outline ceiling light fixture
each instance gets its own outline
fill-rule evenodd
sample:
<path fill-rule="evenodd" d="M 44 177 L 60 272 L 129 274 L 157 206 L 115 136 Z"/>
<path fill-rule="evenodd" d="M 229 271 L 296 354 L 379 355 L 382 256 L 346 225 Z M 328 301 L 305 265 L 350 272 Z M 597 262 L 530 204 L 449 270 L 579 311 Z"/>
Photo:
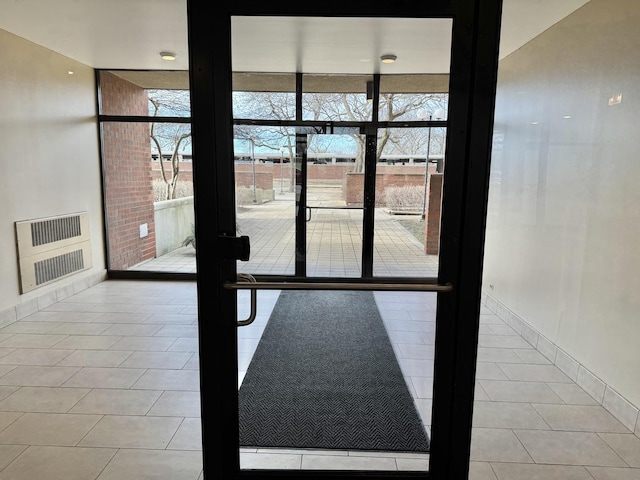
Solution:
<path fill-rule="evenodd" d="M 176 54 L 172 52 L 165 51 L 161 51 L 163 52 L 160 52 L 160 55 L 163 60 L 172 61 L 176 59 Z"/>
<path fill-rule="evenodd" d="M 387 64 L 393 63 L 397 60 L 397 56 L 393 54 L 385 54 L 380 57 L 381 62 Z"/>

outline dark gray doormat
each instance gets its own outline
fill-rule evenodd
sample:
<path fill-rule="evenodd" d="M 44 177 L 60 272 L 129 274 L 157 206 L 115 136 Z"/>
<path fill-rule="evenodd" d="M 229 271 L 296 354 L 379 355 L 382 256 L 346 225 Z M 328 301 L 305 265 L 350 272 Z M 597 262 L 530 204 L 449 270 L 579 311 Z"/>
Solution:
<path fill-rule="evenodd" d="M 375 451 L 429 452 L 429 440 L 404 379 L 371 292 L 337 291 L 282 291 L 239 390 L 240 446 L 291 448 L 369 450 Z"/>

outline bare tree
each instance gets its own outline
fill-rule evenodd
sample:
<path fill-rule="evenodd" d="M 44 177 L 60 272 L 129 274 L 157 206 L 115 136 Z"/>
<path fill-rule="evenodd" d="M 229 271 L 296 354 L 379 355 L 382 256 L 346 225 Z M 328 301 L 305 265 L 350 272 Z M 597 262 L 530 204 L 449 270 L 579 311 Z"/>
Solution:
<path fill-rule="evenodd" d="M 178 183 L 180 170 L 180 153 L 189 146 L 191 138 L 190 124 L 151 122 L 150 127 L 150 138 L 157 151 L 161 178 L 165 186 L 165 200 L 175 199 L 176 187 Z M 188 92 L 171 90 L 149 90 L 149 97 L 150 110 L 153 117 L 164 116 L 183 116 L 188 117 L 190 109 Z M 168 165 L 165 164 L 168 158 Z"/>
<path fill-rule="evenodd" d="M 367 102 L 362 95 L 338 93 L 336 94 L 309 94 L 305 96 L 305 103 L 306 111 L 310 112 L 314 120 L 347 121 L 368 121 L 371 117 L 371 103 Z M 425 112 L 446 108 L 447 95 L 443 94 L 381 94 L 379 104 L 379 119 L 390 122 L 402 120 L 428 120 L 428 116 Z M 385 154 L 412 154 L 426 150 L 423 146 L 427 144 L 428 134 L 425 129 L 415 129 L 411 131 L 399 128 L 395 129 L 387 127 L 380 130 L 376 155 L 378 160 Z M 364 172 L 365 138 L 361 135 L 352 135 L 357 145 L 355 172 Z M 432 141 L 443 143 L 442 130 L 432 136 Z"/>
<path fill-rule="evenodd" d="M 370 120 L 372 115 L 372 102 L 367 102 L 363 94 L 341 93 L 305 93 L 303 100 L 303 120 L 335 122 L 345 121 L 362 122 Z M 444 129 L 438 128 L 429 129 L 423 128 L 395 128 L 388 127 L 380 129 L 376 155 L 378 160 L 385 155 L 408 155 L 443 152 L 445 135 Z M 379 98 L 379 119 L 388 122 L 407 120 L 429 120 L 429 115 L 439 109 L 446 110 L 448 95 L 435 93 L 433 94 L 381 94 Z M 293 93 L 247 92 L 234 92 L 234 119 L 293 119 L 295 110 L 295 97 Z M 292 140 L 294 132 L 285 127 L 243 127 L 235 128 L 236 139 L 251 139 L 253 147 L 278 153 L 284 146 L 288 158 L 292 159 L 295 147 Z M 364 172 L 365 140 L 364 136 L 357 134 L 350 134 L 355 144 L 354 152 L 347 152 L 356 159 L 355 172 Z M 325 140 L 310 144 L 310 154 L 326 152 L 329 145 L 337 145 Z M 431 145 L 427 146 L 430 137 Z"/>

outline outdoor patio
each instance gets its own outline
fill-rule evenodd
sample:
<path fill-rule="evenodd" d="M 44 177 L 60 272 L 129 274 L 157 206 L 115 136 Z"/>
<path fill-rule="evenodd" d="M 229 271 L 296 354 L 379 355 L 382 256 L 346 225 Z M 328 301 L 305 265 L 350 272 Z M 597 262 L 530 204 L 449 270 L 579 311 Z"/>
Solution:
<path fill-rule="evenodd" d="M 325 187 L 310 189 L 308 204 L 318 208 L 312 208 L 307 226 L 307 276 L 357 277 L 361 275 L 362 228 L 362 210 L 346 208 L 337 188 Z M 295 193 L 280 193 L 276 191 L 276 200 L 261 204 L 239 206 L 237 211 L 238 235 L 248 235 L 251 243 L 250 261 L 238 263 L 238 271 L 243 273 L 293 275 L 295 258 Z M 438 256 L 425 254 L 423 244 L 399 221 L 420 222 L 420 215 L 394 215 L 379 207 L 375 214 L 374 257 L 373 268 L 374 276 L 437 277 Z M 167 254 L 135 266 L 132 270 L 196 273 L 195 250 L 190 246 L 178 248 Z"/>

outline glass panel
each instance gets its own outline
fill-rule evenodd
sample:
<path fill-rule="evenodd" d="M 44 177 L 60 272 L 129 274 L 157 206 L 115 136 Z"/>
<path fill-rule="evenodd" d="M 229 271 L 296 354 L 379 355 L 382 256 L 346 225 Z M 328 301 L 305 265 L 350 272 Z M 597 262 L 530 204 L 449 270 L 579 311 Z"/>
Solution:
<path fill-rule="evenodd" d="M 396 128 L 380 129 L 378 135 L 379 146 L 382 150 L 376 169 L 376 201 L 373 276 L 437 277 L 440 216 L 440 205 L 444 165 L 444 144 L 446 129 L 442 127 L 421 127 L 417 128 Z"/>
<path fill-rule="evenodd" d="M 185 118 L 184 122 L 101 122 L 104 172 L 105 203 L 109 266 L 110 270 L 136 270 L 187 273 L 196 272 L 195 252 L 191 136 L 188 72 L 99 71 L 101 113 L 106 115 Z"/>
<path fill-rule="evenodd" d="M 368 89 L 367 85 L 371 85 L 372 76 L 356 75 L 328 75 L 323 76 L 315 75 L 304 75 L 303 80 L 303 93 L 302 98 L 303 120 L 330 121 L 371 121 L 372 105 L 369 97 L 372 92 Z"/>
<path fill-rule="evenodd" d="M 232 97 L 233 105 L 233 115 L 235 119 L 280 120 L 291 120 L 295 118 L 295 76 L 290 74 L 275 75 L 245 74 L 235 74 Z"/>
<path fill-rule="evenodd" d="M 364 178 L 364 136 L 354 135 L 309 135 L 307 158 L 307 276 L 356 277 L 361 276 Z"/>
<path fill-rule="evenodd" d="M 188 71 L 117 71 L 99 71 L 100 114 L 104 115 L 147 116 L 155 115 L 153 105 L 148 102 L 149 95 L 148 90 L 174 92 L 181 98 L 170 103 L 164 102 L 157 116 L 169 116 L 190 117 L 189 86 Z"/>
<path fill-rule="evenodd" d="M 294 274 L 295 266 L 295 170 L 292 166 L 295 149 L 295 137 L 292 130 L 282 127 L 265 127 L 237 126 L 234 130 L 234 157 L 237 234 L 250 236 L 251 252 L 249 261 L 237 261 L 238 272 L 253 274 Z"/>
<path fill-rule="evenodd" d="M 434 116 L 431 112 L 435 112 L 440 110 L 444 113 L 447 109 L 448 93 L 411 94 L 389 93 L 381 93 L 379 99 L 379 121 L 405 121 L 428 120 L 430 115 Z M 380 82 L 384 85 L 384 79 Z"/>
<path fill-rule="evenodd" d="M 435 277 L 438 271 L 440 208 L 444 167 L 444 150 L 446 135 L 446 127 L 418 126 L 409 122 L 441 121 L 446 119 L 448 104 L 448 75 L 435 75 L 417 76 L 408 76 L 404 85 L 398 82 L 398 76 L 381 76 L 379 116 L 381 121 L 405 121 L 404 127 L 382 128 L 378 130 L 378 154 L 376 172 L 376 203 L 373 271 L 374 276 Z"/>
<path fill-rule="evenodd" d="M 135 270 L 189 273 L 196 272 L 195 255 L 195 241 L 193 237 L 194 213 L 193 203 L 192 160 L 190 145 L 190 124 L 165 123 L 159 124 L 139 122 L 104 122 L 102 126 L 106 223 L 107 225 L 109 266 L 110 270 Z"/>
<path fill-rule="evenodd" d="M 233 89 L 232 98 L 234 119 L 275 120 L 291 120 L 295 118 L 295 94 L 296 78 L 294 74 L 264 74 L 255 72 L 247 73 L 233 73 Z"/>
<path fill-rule="evenodd" d="M 338 428 L 363 420 L 373 420 L 374 429 L 388 427 L 404 435 L 408 429 L 397 416 L 382 419 L 377 408 L 395 385 L 401 389 L 402 413 L 415 412 L 416 439 L 430 424 L 431 379 L 433 375 L 433 336 L 435 316 L 435 294 L 401 296 L 396 291 L 383 296 L 367 291 L 364 302 L 384 318 L 378 323 L 355 331 L 355 324 L 377 317 L 354 303 L 361 292 L 347 292 L 353 301 L 342 302 L 342 292 L 310 292 L 315 296 L 306 298 L 307 291 L 268 292 L 264 303 L 259 299 L 259 318 L 251 325 L 238 330 L 240 446 L 270 448 L 269 455 L 290 455 L 295 448 L 334 451 L 365 450 L 373 461 L 342 467 L 351 470 L 428 470 L 428 448 L 421 444 L 413 451 L 411 467 L 394 459 L 407 454 L 388 444 L 371 449 L 372 431 L 359 430 L 357 436 L 366 446 L 349 435 L 343 444 L 336 440 Z M 307 240 L 301 247 L 306 257 L 307 276 L 361 277 L 364 186 L 364 139 L 359 133 L 378 126 L 372 124 L 372 103 L 367 100 L 367 86 L 380 67 L 370 63 L 373 43 L 358 37 L 359 45 L 350 45 L 355 20 L 359 25 L 381 21 L 390 32 L 413 28 L 412 45 L 421 43 L 428 54 L 437 42 L 426 43 L 418 34 L 438 24 L 437 33 L 451 31 L 451 20 L 406 19 L 296 18 L 272 17 L 232 17 L 233 39 L 255 37 L 251 46 L 255 53 L 274 48 L 267 38 L 290 39 L 278 61 L 265 65 L 261 56 L 242 66 L 242 70 L 327 72 L 324 50 L 297 57 L 297 42 L 329 38 L 354 60 L 343 61 L 335 72 L 324 75 L 303 74 L 301 120 L 308 122 L 271 143 L 271 155 L 277 155 L 281 145 L 288 145 L 284 155 L 297 164 L 290 172 L 296 182 L 288 183 L 287 163 L 274 165 L 286 169 L 283 175 L 272 171 L 272 179 L 286 177 L 282 183 L 273 182 L 274 200 L 261 201 L 256 189 L 261 168 L 275 159 L 261 161 L 264 134 L 269 137 L 269 128 L 236 125 L 235 145 L 236 181 L 242 168 L 247 179 L 246 201 L 238 211 L 238 234 L 248 234 L 252 241 L 252 258 L 263 249 L 270 255 L 265 265 L 273 265 L 274 258 L 286 258 L 288 267 L 271 270 L 240 261 L 238 271 L 283 274 L 295 274 L 295 247 L 286 243 L 271 254 L 268 239 L 294 230 L 296 195 L 305 207 L 303 222 Z M 431 83 L 409 78 L 423 75 L 389 75 L 395 79 L 384 84 L 387 92 L 406 94 L 431 92 L 446 93 L 449 78 L 447 74 L 435 76 L 444 90 L 423 87 Z M 284 198 L 290 185 L 294 188 L 290 206 L 276 217 L 259 216 L 278 200 L 279 186 Z M 422 344 L 406 350 L 406 320 L 411 320 L 420 331 Z M 323 400 L 363 398 L 375 387 L 375 402 L 359 401 L 352 410 Z M 257 416 L 270 419 L 271 426 L 260 420 L 248 427 L 247 418 L 261 407 L 276 407 L 278 413 Z M 422 154 L 422 169 L 428 154 L 415 145 L 402 152 L 389 146 L 383 151 L 397 156 Z M 241 450 L 241 469 L 271 468 L 258 457 L 247 458 Z M 238 101 L 233 114 L 249 118 L 281 119 L 271 111 L 266 115 L 241 109 Z M 243 222 L 244 209 L 258 220 L 264 220 L 264 228 L 251 231 Z M 408 110 L 396 117 L 404 121 L 421 120 L 414 105 L 412 115 Z M 325 420 L 328 414 L 350 412 L 336 424 Z M 282 92 L 268 88 L 237 88 L 234 80 L 234 90 L 269 92 Z M 284 307 L 281 302 L 295 296 L 304 297 L 294 306 Z M 247 311 L 247 295 L 239 298 L 241 319 Z M 264 93 L 255 109 L 263 109 L 271 95 Z M 268 222 L 283 222 L 273 235 L 268 229 Z M 450 43 L 445 41 L 446 68 L 440 71 L 448 72 Z M 381 359 L 383 366 L 398 365 L 395 373 L 376 367 Z M 389 356 L 377 349 L 382 346 L 392 346 Z M 275 345 L 278 353 L 265 354 L 265 348 Z M 242 48 L 236 40 L 232 46 L 234 56 Z M 404 264 L 396 258 L 384 258 L 384 262 Z M 406 354 L 398 362 L 393 351 Z M 384 432 L 382 437 L 393 438 L 393 432 Z M 310 367 L 302 375 L 297 367 Z M 324 442 L 325 431 L 332 441 Z M 275 330 L 278 343 L 270 336 Z M 344 128 L 355 129 L 345 134 Z M 266 386 L 260 381 L 270 379 Z M 342 376 L 349 370 L 351 377 Z"/>

